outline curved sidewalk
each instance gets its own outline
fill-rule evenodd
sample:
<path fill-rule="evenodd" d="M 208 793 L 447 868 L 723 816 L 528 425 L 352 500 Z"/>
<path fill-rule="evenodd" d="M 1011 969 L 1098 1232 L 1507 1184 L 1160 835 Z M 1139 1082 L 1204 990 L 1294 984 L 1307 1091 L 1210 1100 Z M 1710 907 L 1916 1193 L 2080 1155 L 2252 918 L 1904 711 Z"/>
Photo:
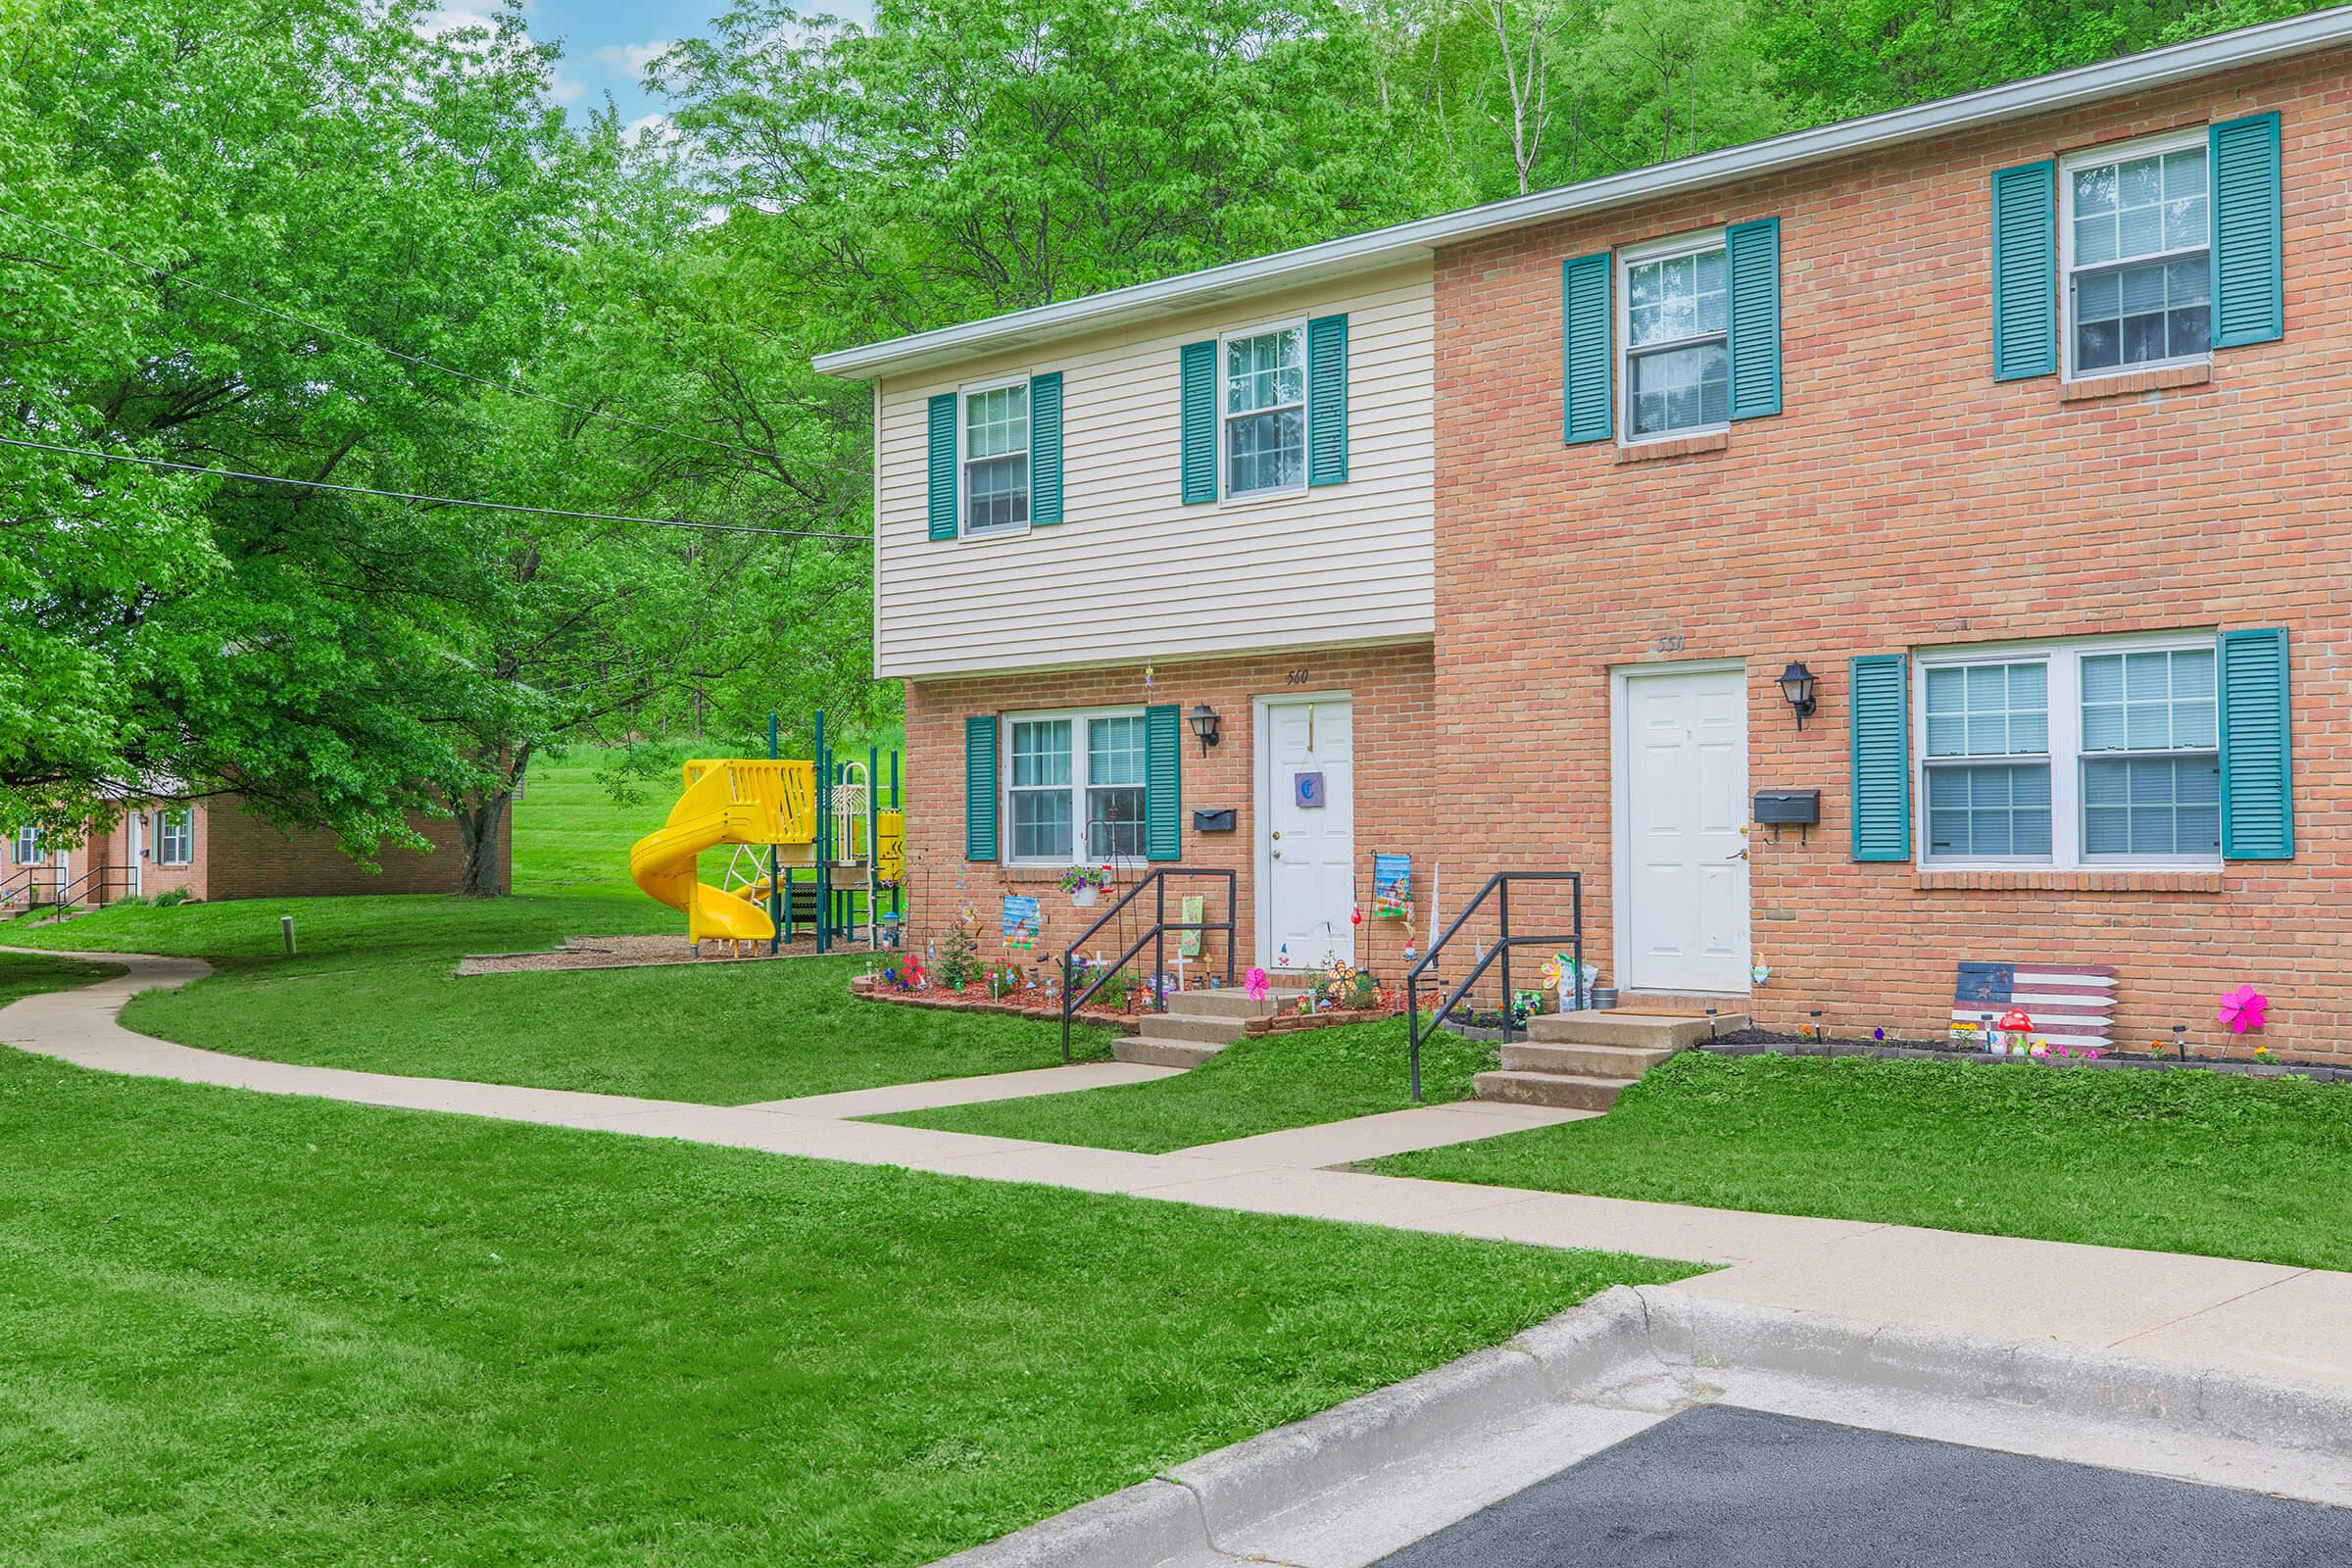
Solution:
<path fill-rule="evenodd" d="M 144 990 L 184 985 L 211 972 L 201 960 L 77 952 L 64 956 L 124 964 L 127 973 L 84 988 L 34 995 L 0 1009 L 0 1042 L 97 1070 L 363 1103 L 683 1140 L 993 1180 L 1024 1181 L 1205 1205 L 1561 1247 L 1608 1249 L 1730 1265 L 1673 1288 L 1722 1299 L 1961 1332 L 2004 1340 L 2118 1349 L 2193 1366 L 2352 1388 L 2352 1274 L 2199 1256 L 1439 1182 L 1320 1168 L 1346 1150 L 1349 1122 L 1155 1155 L 845 1120 L 890 1107 L 881 1090 L 732 1107 L 261 1061 L 173 1044 L 124 1030 L 116 1019 L 126 1000 Z M 1434 1144 L 1512 1130 L 1507 1118 L 1465 1119 L 1462 1107 L 1433 1107 Z M 905 1088 L 934 1104 L 943 1093 L 990 1099 L 982 1079 Z M 1360 1119 L 1365 1137 L 1394 1145 L 1404 1112 Z M 1029 1095 L 1048 1085 L 1031 1072 L 1004 1088 Z M 1091 1075 L 1057 1081 L 1075 1088 L 1112 1080 Z"/>

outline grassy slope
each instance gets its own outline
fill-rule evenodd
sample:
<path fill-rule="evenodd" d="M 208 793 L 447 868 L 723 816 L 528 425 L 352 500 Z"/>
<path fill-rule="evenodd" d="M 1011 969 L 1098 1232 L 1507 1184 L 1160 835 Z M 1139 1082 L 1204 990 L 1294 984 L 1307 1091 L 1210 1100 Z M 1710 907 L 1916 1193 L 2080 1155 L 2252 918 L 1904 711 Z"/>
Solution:
<path fill-rule="evenodd" d="M 836 1165 L 733 1151 L 118 1079 L 0 1052 L 0 1307 L 12 1327 L 0 1369 L 0 1503 L 7 1563 L 564 1564 L 917 1564 L 1504 1337 L 1609 1283 L 1675 1277 L 1679 1266 Z"/>
<path fill-rule="evenodd" d="M 2210 1074 L 1765 1056 L 1731 1060 L 1689 1052 L 1650 1072 L 1606 1117 L 1384 1159 L 1374 1168 L 1414 1176 L 2248 1258 L 2303 1266 L 2352 1269 L 2352 1089 Z"/>
<path fill-rule="evenodd" d="M 462 954 L 545 949 L 576 934 L 682 931 L 682 919 L 626 883 L 626 847 L 641 825 L 610 807 L 585 759 L 538 770 L 516 819 L 516 897 L 490 901 L 405 897 L 244 901 L 173 907 L 122 906 L 54 926 L 0 927 L 0 939 L 53 947 L 207 956 L 222 972 L 196 987 L 138 998 L 124 1013 L 129 1027 L 181 1043 L 268 1058 L 400 1073 L 729 1103 L 1058 1063 L 1059 1027 L 1043 1021 L 853 1003 L 845 986 L 863 958 L 456 979 L 453 968 Z M 1083 1055 L 1102 1056 L 1110 1035 L 1091 1026 L 1076 1037 Z M 299 955 L 282 955 L 278 920 L 293 914 Z"/>
<path fill-rule="evenodd" d="M 122 973 L 122 966 L 65 958 L 52 958 L 35 955 L 0 952 L 0 1006 L 34 994 L 68 989 Z"/>
<path fill-rule="evenodd" d="M 1144 1084 L 900 1114 L 875 1119 L 932 1128 L 1149 1152 L 1156 1152 L 1410 1106 L 1406 1032 L 1401 1020 L 1244 1039 L 1188 1074 Z M 1442 1034 L 1423 1045 L 1424 1099 L 1433 1103 L 1468 1098 L 1473 1073 L 1492 1065 L 1495 1051 Z"/>

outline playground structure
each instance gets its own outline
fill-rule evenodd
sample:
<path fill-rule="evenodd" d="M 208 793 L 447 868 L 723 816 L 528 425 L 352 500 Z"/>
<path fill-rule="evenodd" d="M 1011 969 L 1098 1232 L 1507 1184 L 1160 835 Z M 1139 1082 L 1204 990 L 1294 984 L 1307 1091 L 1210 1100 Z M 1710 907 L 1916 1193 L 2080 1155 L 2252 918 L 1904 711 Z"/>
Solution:
<path fill-rule="evenodd" d="M 876 788 L 885 756 L 871 747 L 864 760 L 838 760 L 827 744 L 821 711 L 815 716 L 813 760 L 778 759 L 776 718 L 771 714 L 768 759 L 691 759 L 682 767 L 683 790 L 663 827 L 638 841 L 631 850 L 630 874 L 642 892 L 686 914 L 688 941 L 698 957 L 707 939 L 738 957 L 764 941 L 772 954 L 806 926 L 820 954 L 842 941 L 876 949 L 897 945 L 903 920 L 904 834 L 899 755 L 889 753 L 887 788 Z M 703 853 L 727 846 L 734 851 L 718 884 L 701 881 L 697 864 Z"/>

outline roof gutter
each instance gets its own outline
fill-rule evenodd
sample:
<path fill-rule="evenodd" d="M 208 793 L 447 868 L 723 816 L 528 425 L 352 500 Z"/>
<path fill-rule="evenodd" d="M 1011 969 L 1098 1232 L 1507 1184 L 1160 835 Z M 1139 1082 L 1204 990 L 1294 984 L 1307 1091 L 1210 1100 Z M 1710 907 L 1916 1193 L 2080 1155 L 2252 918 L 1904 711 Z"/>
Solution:
<path fill-rule="evenodd" d="M 1749 177 L 2130 93 L 2352 42 L 2352 5 L 2340 7 L 1922 104 L 1175 276 L 818 356 L 811 364 L 821 373 L 860 379 L 927 368 L 1075 331 L 1118 325 L 1218 299 L 1247 295 L 1430 255 L 1434 250 L 1519 226 Z"/>

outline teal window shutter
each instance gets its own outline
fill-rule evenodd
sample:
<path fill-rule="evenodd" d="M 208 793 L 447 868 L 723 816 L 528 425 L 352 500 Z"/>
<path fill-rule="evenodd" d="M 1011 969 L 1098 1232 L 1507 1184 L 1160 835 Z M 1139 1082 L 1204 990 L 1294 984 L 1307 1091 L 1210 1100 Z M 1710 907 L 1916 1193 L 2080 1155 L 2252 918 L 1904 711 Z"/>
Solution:
<path fill-rule="evenodd" d="M 1062 377 L 1059 371 L 1033 375 L 1029 383 L 1030 462 L 1030 496 L 1029 520 L 1032 526 L 1056 525 L 1063 520 L 1062 455 Z"/>
<path fill-rule="evenodd" d="M 2277 860 L 2293 858 L 2291 760 L 2286 632 L 2282 629 L 2244 629 L 2221 633 L 2219 681 L 2223 855 L 2227 859 Z"/>
<path fill-rule="evenodd" d="M 1217 442 L 1216 341 L 1210 340 L 1183 345 L 1180 351 L 1181 388 L 1181 500 L 1185 505 L 1216 501 L 1218 495 L 1216 453 Z"/>
<path fill-rule="evenodd" d="M 1911 857 L 1910 781 L 1907 658 L 1902 654 L 1855 657 L 1849 674 L 1852 792 L 1852 858 L 1861 861 L 1902 861 Z"/>
<path fill-rule="evenodd" d="M 1780 224 L 1776 217 L 1733 225 L 1727 231 L 1727 267 L 1730 290 L 1728 348 L 1732 418 L 1740 420 L 1782 413 L 1780 269 Z"/>
<path fill-rule="evenodd" d="M 971 861 L 996 861 L 999 858 L 998 812 L 999 806 L 998 724 L 995 714 L 969 715 L 965 722 L 966 860 Z"/>
<path fill-rule="evenodd" d="M 1307 482 L 1312 487 L 1346 482 L 1348 468 L 1348 317 L 1343 314 L 1312 318 L 1306 323 L 1307 391 Z"/>
<path fill-rule="evenodd" d="M 1991 177 L 1994 370 L 1996 380 L 2024 379 L 2057 372 L 2055 191 L 2055 163 L 2045 161 L 1997 171 Z"/>
<path fill-rule="evenodd" d="M 956 393 L 943 393 L 931 397 L 928 406 L 928 535 L 931 540 L 953 540 L 958 537 L 956 467 L 957 437 L 956 424 Z"/>
<path fill-rule="evenodd" d="M 1563 267 L 1564 441 L 1570 444 L 1608 439 L 1613 431 L 1612 366 L 1613 321 L 1611 300 L 1612 256 L 1606 252 L 1568 260 Z"/>
<path fill-rule="evenodd" d="M 1147 859 L 1153 861 L 1173 861 L 1181 858 L 1181 737 L 1183 728 L 1178 708 L 1172 704 L 1146 708 L 1146 790 L 1145 816 Z"/>
<path fill-rule="evenodd" d="M 2218 348 L 2278 340 L 2283 335 L 2280 146 L 2280 119 L 2276 112 L 2215 124 L 2209 130 L 2212 227 L 2211 275 L 2213 345 Z"/>

